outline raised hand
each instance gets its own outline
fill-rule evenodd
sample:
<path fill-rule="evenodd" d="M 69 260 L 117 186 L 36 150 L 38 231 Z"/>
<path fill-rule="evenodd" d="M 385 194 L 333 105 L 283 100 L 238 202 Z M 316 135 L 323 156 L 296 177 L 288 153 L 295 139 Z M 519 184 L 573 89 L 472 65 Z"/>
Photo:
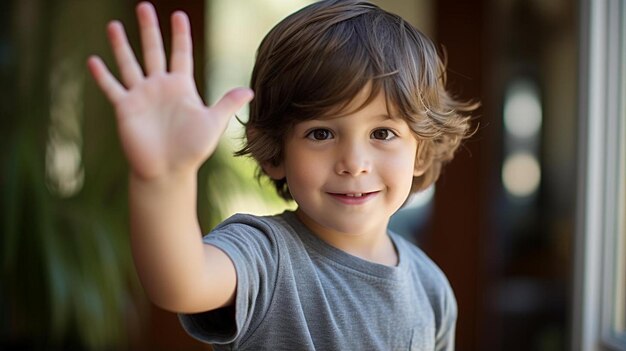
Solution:
<path fill-rule="evenodd" d="M 121 76 L 121 82 L 114 77 L 99 57 L 93 56 L 88 59 L 88 66 L 98 85 L 115 107 L 120 138 L 134 176 L 148 180 L 183 172 L 194 171 L 213 153 L 230 117 L 246 103 L 252 99 L 253 94 L 250 89 L 240 88 L 229 91 L 213 106 L 207 107 L 199 96 L 193 77 L 192 43 L 189 20 L 185 13 L 178 11 L 171 15 L 172 35 L 172 49 L 168 71 L 161 35 L 155 10 L 151 3 L 144 2 L 137 5 L 137 14 L 140 30 L 145 69 L 144 73 L 131 48 L 121 22 L 111 21 L 107 27 L 108 35 Z"/>

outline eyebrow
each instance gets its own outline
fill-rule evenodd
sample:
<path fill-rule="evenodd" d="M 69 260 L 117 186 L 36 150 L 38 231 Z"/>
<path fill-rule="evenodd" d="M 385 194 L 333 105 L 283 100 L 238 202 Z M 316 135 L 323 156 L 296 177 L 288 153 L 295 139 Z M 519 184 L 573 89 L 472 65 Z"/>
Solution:
<path fill-rule="evenodd" d="M 376 116 L 377 117 L 382 117 L 383 120 L 391 119 L 392 120 L 397 119 L 386 113 L 385 114 L 381 114 Z"/>

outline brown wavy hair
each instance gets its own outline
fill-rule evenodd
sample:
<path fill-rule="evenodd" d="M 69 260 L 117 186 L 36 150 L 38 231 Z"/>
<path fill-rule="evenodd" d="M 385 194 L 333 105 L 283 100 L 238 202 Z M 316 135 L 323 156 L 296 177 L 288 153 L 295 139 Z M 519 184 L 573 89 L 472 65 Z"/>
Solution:
<path fill-rule="evenodd" d="M 477 104 L 455 100 L 446 89 L 445 66 L 431 40 L 397 15 L 388 12 L 371 3 L 353 0 L 327 0 L 314 3 L 288 16 L 274 27 L 261 42 L 252 74 L 251 87 L 255 92 L 255 99 L 251 102 L 249 120 L 245 123 L 246 143 L 235 155 L 251 155 L 260 165 L 258 176 L 264 176 L 263 165 L 279 165 L 283 159 L 285 137 L 296 123 L 343 111 L 364 88 L 368 87 L 369 96 L 359 108 L 364 107 L 383 91 L 390 106 L 407 122 L 419 140 L 416 164 L 424 173 L 413 180 L 412 192 L 423 190 L 436 181 L 444 163 L 450 161 L 462 140 L 469 136 L 470 124 L 470 112 L 477 108 Z M 285 179 L 272 180 L 279 194 L 286 199 L 292 199 Z"/>

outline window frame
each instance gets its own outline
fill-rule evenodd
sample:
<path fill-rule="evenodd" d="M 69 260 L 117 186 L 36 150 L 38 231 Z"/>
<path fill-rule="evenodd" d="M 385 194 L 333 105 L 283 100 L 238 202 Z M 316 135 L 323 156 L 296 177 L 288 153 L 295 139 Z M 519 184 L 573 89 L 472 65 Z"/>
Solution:
<path fill-rule="evenodd" d="M 626 251 L 624 247 L 625 234 L 624 213 L 625 205 L 626 121 L 626 0 L 581 0 L 580 97 L 579 176 L 573 310 L 572 341 L 572 350 L 626 351 L 626 331 L 614 332 L 617 295 L 624 296 L 623 277 L 617 278 L 619 274 L 623 274 Z"/>

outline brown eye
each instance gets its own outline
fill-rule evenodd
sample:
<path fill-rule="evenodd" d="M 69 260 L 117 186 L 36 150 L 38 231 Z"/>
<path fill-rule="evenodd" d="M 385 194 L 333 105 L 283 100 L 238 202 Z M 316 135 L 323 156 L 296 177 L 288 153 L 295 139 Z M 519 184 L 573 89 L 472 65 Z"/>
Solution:
<path fill-rule="evenodd" d="M 393 132 L 388 129 L 378 129 L 373 131 L 371 136 L 373 139 L 382 140 L 389 140 L 396 136 Z"/>
<path fill-rule="evenodd" d="M 326 140 L 332 138 L 332 134 L 329 130 L 325 129 L 314 129 L 307 134 L 307 138 L 320 141 L 322 140 Z"/>

